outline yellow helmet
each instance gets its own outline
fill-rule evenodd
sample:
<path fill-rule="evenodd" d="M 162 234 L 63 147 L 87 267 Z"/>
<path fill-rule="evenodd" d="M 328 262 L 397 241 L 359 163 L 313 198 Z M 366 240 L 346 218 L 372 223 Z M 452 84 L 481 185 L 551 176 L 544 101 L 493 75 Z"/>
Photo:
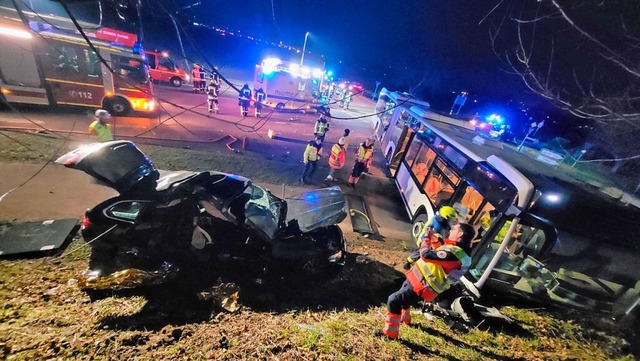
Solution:
<path fill-rule="evenodd" d="M 441 207 L 438 213 L 445 219 L 448 220 L 452 218 L 457 216 L 457 212 L 456 211 L 453 207 L 449 206 L 444 206 L 442 207 Z"/>

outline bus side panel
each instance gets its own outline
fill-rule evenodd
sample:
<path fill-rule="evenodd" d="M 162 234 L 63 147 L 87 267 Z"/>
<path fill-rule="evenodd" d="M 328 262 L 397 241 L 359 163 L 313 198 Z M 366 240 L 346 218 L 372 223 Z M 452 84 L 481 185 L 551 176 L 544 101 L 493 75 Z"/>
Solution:
<path fill-rule="evenodd" d="M 16 103 L 39 104 L 48 105 L 49 103 L 45 89 L 40 78 L 32 43 L 33 39 L 25 39 L 9 36 L 11 35 L 0 35 L 0 61 L 0 88 L 2 88 L 5 99 L 9 102 Z"/>
<path fill-rule="evenodd" d="M 41 52 L 42 61 L 45 78 L 51 89 L 53 100 L 58 104 L 96 107 L 100 107 L 104 96 L 104 88 L 99 60 L 88 47 L 76 44 L 58 41 L 49 37 Z"/>
<path fill-rule="evenodd" d="M 396 177 L 396 182 L 407 209 L 411 218 L 413 218 L 420 207 L 423 206 L 426 210 L 429 218 L 433 216 L 434 212 L 433 208 L 428 198 L 421 190 L 412 177 L 405 163 L 404 162 L 400 164 Z"/>

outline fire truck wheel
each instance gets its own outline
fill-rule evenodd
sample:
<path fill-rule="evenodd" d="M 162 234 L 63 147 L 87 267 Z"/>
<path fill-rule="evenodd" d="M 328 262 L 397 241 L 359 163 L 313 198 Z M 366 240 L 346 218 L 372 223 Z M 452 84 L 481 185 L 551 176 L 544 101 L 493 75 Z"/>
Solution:
<path fill-rule="evenodd" d="M 107 107 L 111 114 L 115 116 L 123 116 L 127 115 L 130 111 L 130 106 L 128 102 L 124 99 L 122 98 L 116 98 L 111 100 L 107 103 Z"/>
<path fill-rule="evenodd" d="M 181 79 L 177 77 L 172 77 L 170 81 L 171 85 L 175 87 L 180 87 L 182 85 L 182 81 Z"/>

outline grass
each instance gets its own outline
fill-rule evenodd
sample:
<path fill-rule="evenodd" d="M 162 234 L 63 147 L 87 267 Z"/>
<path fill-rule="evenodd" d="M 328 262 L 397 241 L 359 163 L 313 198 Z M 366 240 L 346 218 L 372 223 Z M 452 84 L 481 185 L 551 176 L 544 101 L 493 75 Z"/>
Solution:
<path fill-rule="evenodd" d="M 245 306 L 238 314 L 208 313 L 204 317 L 194 316 L 198 311 L 189 304 L 174 303 L 182 296 L 178 293 L 161 293 L 161 297 L 149 298 L 147 294 L 116 295 L 94 302 L 74 285 L 75 277 L 86 268 L 90 249 L 77 237 L 61 256 L 40 259 L 0 260 L 0 359 L 14 360 L 57 359 L 127 359 L 154 360 L 175 359 L 204 360 L 266 359 L 293 360 L 491 360 L 519 359 L 528 360 L 632 360 L 628 345 L 617 333 L 594 330 L 576 321 L 565 321 L 545 312 L 503 307 L 501 311 L 517 321 L 519 328 L 497 327 L 457 332 L 440 318 L 430 319 L 415 313 L 413 327 L 401 326 L 401 340 L 391 341 L 372 337 L 373 328 L 382 327 L 385 313 L 384 296 L 400 273 L 381 262 L 348 265 L 340 278 L 324 285 L 282 285 L 281 293 L 269 298 L 274 304 L 260 306 L 244 288 L 240 300 Z M 163 169 L 213 169 L 233 166 L 235 171 L 263 181 L 288 180 L 287 168 L 277 174 L 261 169 L 281 162 L 220 151 L 209 152 L 142 145 L 143 150 Z M 63 144 L 63 140 L 37 135 L 6 133 L 31 148 L 26 149 L 6 137 L 0 137 L 0 162 L 46 162 Z M 404 259 L 401 247 L 389 250 L 368 242 L 372 258 Z M 63 151 L 77 144 L 77 139 L 65 144 Z M 260 289 L 258 293 L 278 292 L 271 289 Z"/>

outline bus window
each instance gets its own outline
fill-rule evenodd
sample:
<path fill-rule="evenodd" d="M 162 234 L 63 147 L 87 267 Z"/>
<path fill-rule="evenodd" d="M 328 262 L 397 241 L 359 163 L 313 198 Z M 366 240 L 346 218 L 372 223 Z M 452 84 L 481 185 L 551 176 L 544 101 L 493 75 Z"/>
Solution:
<path fill-rule="evenodd" d="M 141 60 L 136 59 L 123 56 L 112 55 L 112 64 L 114 71 L 121 75 L 126 77 L 131 80 L 138 83 L 145 84 L 147 81 L 147 74 L 145 71 L 144 65 Z"/>
<path fill-rule="evenodd" d="M 424 185 L 424 189 L 427 195 L 436 208 L 443 204 L 448 204 L 455 191 L 455 187 L 459 181 L 459 177 L 449 170 L 443 162 L 439 160 L 436 160 L 436 164 L 431 171 Z"/>
<path fill-rule="evenodd" d="M 407 163 L 408 168 L 411 168 L 414 160 L 419 151 L 420 147 L 422 146 L 422 142 L 418 141 L 413 141 L 407 150 L 405 160 Z"/>
<path fill-rule="evenodd" d="M 485 206 L 482 211 L 480 208 L 483 204 L 484 198 L 477 190 L 470 186 L 466 186 L 462 197 L 459 203 L 460 204 L 459 208 L 453 207 L 457 209 L 461 217 L 464 218 L 467 223 L 471 223 L 472 221 L 479 222 L 484 214 L 481 215 L 474 218 L 479 212 L 483 214 Z M 488 213 L 493 208 L 491 205 L 491 208 L 484 213 Z"/>
<path fill-rule="evenodd" d="M 419 183 L 422 183 L 426 177 L 428 172 L 436 157 L 435 151 L 426 146 L 421 148 L 413 165 L 412 170 L 417 179 Z"/>

